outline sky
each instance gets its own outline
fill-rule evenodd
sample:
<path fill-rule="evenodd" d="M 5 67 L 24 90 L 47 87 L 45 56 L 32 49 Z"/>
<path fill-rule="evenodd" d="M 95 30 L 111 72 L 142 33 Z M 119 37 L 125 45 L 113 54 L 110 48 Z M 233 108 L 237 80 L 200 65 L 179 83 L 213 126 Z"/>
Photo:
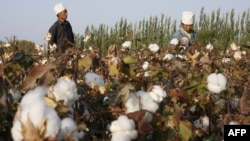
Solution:
<path fill-rule="evenodd" d="M 122 18 L 127 19 L 127 23 L 137 23 L 144 19 L 148 19 L 152 16 L 157 16 L 164 15 L 180 21 L 182 12 L 187 10 L 193 12 L 198 17 L 202 7 L 204 7 L 205 13 L 210 14 L 214 11 L 221 9 L 221 14 L 229 12 L 233 9 L 235 10 L 235 16 L 241 15 L 242 13 L 250 8 L 250 0 L 87 0 L 36 0 L 5 0 L 1 2 L 0 15 L 0 41 L 7 42 L 6 37 L 9 38 L 16 36 L 18 40 L 26 40 L 34 42 L 41 45 L 45 43 L 44 38 L 50 27 L 57 19 L 57 18 L 53 9 L 55 4 L 61 1 L 68 11 L 68 21 L 72 24 L 73 32 L 76 34 L 84 35 L 84 31 L 87 26 L 93 25 L 97 27 L 101 24 L 104 24 L 110 27 L 114 26 Z"/>

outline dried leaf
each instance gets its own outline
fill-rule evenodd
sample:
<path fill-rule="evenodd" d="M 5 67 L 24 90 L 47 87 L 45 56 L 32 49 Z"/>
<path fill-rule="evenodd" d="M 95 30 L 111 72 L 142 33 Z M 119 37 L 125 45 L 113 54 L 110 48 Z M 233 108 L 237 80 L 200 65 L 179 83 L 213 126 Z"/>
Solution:
<path fill-rule="evenodd" d="M 40 135 L 38 129 L 35 128 L 30 119 L 28 115 L 27 114 L 28 118 L 27 116 L 27 121 L 26 123 L 22 123 L 22 130 L 23 140 L 26 141 L 43 141 L 43 137 L 41 136 Z"/>
<path fill-rule="evenodd" d="M 120 76 L 121 64 L 120 60 L 119 62 L 109 62 L 108 64 L 108 68 L 109 76 L 110 76 L 114 77 L 118 79 Z"/>
<path fill-rule="evenodd" d="M 249 115 L 250 113 L 250 99 L 246 98 L 248 97 L 244 95 L 242 95 L 240 99 L 240 110 L 242 115 Z"/>
<path fill-rule="evenodd" d="M 21 87 L 21 91 L 26 91 L 30 89 L 32 89 L 37 86 L 37 80 L 43 77 L 47 72 L 56 67 L 56 66 L 52 64 L 48 64 L 44 65 L 40 64 L 38 65 L 30 71 L 27 77 L 25 78 L 23 83 Z"/>
<path fill-rule="evenodd" d="M 85 72 L 89 70 L 92 65 L 94 57 L 96 56 L 94 52 L 89 52 L 87 55 L 82 58 L 78 60 L 78 68 L 80 72 Z"/>
<path fill-rule="evenodd" d="M 127 100 L 132 89 L 133 90 L 136 88 L 130 83 L 128 83 L 123 86 L 123 87 L 118 93 L 114 101 L 114 103 L 117 103 L 119 99 L 123 99 L 122 100 L 124 104 Z"/>

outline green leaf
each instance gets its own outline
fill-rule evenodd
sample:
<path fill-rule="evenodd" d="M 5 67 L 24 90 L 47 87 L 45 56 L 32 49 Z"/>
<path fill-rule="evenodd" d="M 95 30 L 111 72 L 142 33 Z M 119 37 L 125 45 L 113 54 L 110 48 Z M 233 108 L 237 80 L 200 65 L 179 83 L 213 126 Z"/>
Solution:
<path fill-rule="evenodd" d="M 189 141 L 190 137 L 191 139 L 192 133 L 192 123 L 191 122 L 186 120 L 187 121 L 180 121 L 179 126 L 179 132 L 180 136 L 182 139 L 182 141 Z"/>

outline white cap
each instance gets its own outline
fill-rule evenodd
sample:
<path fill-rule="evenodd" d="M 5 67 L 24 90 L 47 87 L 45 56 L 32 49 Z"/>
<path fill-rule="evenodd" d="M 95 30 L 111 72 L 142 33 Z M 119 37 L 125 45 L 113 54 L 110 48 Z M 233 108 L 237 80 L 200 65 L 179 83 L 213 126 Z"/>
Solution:
<path fill-rule="evenodd" d="M 184 11 L 182 14 L 182 23 L 188 25 L 192 25 L 194 21 L 194 14 L 192 12 L 188 11 Z"/>
<path fill-rule="evenodd" d="M 54 6 L 54 10 L 56 14 L 57 15 L 61 12 L 66 9 L 63 5 L 62 3 L 58 3 Z"/>

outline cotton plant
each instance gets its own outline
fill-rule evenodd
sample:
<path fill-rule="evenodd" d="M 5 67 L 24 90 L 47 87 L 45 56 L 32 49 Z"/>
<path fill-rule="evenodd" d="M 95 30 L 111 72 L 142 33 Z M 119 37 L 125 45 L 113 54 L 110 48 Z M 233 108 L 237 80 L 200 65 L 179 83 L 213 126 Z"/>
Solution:
<path fill-rule="evenodd" d="M 48 87 L 40 86 L 34 89 L 27 92 L 23 97 L 20 103 L 20 105 L 17 112 L 16 113 L 11 130 L 11 134 L 14 141 L 29 140 L 34 140 L 39 138 L 41 139 L 56 138 L 57 135 L 60 129 L 61 120 L 55 110 L 47 105 L 45 100 L 44 98 L 48 91 Z M 28 132 L 31 131 L 32 129 L 32 132 Z"/>
<path fill-rule="evenodd" d="M 136 139 L 138 136 L 138 132 L 135 128 L 135 122 L 131 119 L 130 119 L 125 115 L 120 115 L 117 120 L 112 121 L 110 126 L 109 129 L 111 131 L 112 135 L 111 141 L 130 141 Z"/>
<path fill-rule="evenodd" d="M 207 80 L 207 87 L 209 91 L 214 93 L 217 94 L 221 93 L 222 91 L 226 90 L 226 86 L 227 80 L 225 76 L 221 73 L 212 73 L 208 75 Z"/>

